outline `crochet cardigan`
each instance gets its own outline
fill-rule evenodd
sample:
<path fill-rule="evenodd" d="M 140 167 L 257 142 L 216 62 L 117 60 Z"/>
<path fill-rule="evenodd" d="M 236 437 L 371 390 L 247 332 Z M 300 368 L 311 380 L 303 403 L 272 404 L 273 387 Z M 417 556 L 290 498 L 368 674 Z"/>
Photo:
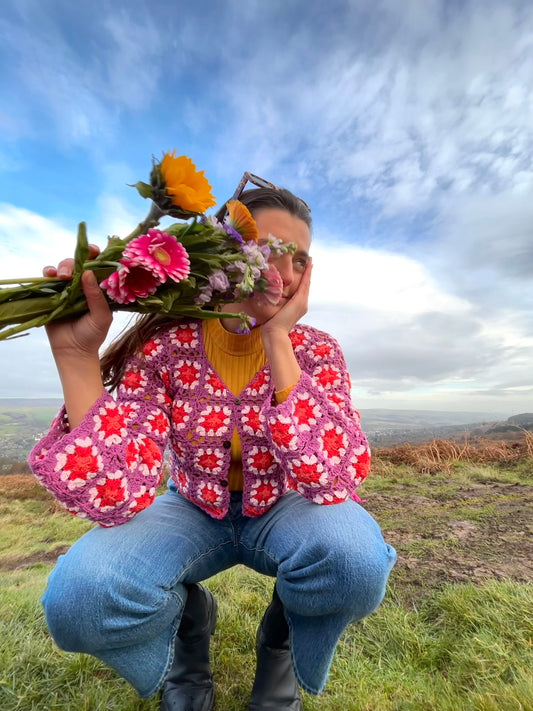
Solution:
<path fill-rule="evenodd" d="M 350 498 L 358 499 L 355 490 L 368 473 L 370 451 L 350 398 L 350 381 L 338 342 L 325 333 L 304 325 L 297 325 L 289 335 L 302 375 L 284 402 L 277 405 L 268 363 L 256 374 L 237 397 L 228 390 L 204 355 L 201 321 L 190 319 L 165 328 L 144 344 L 141 351 L 129 360 L 115 399 L 105 389 L 77 427 L 69 430 L 64 406 L 54 420 L 48 433 L 33 448 L 28 461 L 35 475 L 69 512 L 108 527 L 126 522 L 151 503 L 161 479 L 164 450 L 170 444 L 169 472 L 179 492 L 214 518 L 223 518 L 229 507 L 228 473 L 232 432 L 236 426 L 242 445 L 243 480 L 242 512 L 248 516 L 259 516 L 269 509 L 290 488 L 316 504 L 335 504 Z"/>

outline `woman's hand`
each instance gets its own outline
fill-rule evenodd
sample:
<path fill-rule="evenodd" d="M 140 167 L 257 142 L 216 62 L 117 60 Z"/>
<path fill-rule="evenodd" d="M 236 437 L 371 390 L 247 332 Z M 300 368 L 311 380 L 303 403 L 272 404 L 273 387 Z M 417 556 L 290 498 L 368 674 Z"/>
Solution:
<path fill-rule="evenodd" d="M 89 311 L 79 318 L 52 322 L 45 327 L 48 336 L 62 385 L 70 429 L 76 427 L 82 420 L 89 409 L 102 393 L 103 385 L 100 372 L 99 349 L 105 339 L 112 321 L 111 311 L 92 271 L 85 271 L 82 275 L 81 283 Z M 65 258 L 56 267 L 44 267 L 43 275 L 68 280 L 72 275 L 74 260 Z M 89 245 L 89 258 L 93 258 L 100 252 L 96 246 Z"/>
<path fill-rule="evenodd" d="M 93 359 L 98 357 L 98 351 L 105 339 L 112 321 L 111 311 L 93 273 L 87 270 L 82 276 L 81 283 L 89 311 L 79 318 L 52 322 L 45 327 L 55 358 L 88 358 Z M 48 266 L 43 269 L 43 275 L 49 277 L 56 277 L 67 280 L 72 277 L 74 259 L 68 258 L 60 262 L 57 267 Z M 89 258 L 93 258 L 98 255 L 99 249 L 94 245 L 89 245 Z"/>
<path fill-rule="evenodd" d="M 299 381 L 301 374 L 301 370 L 295 356 L 289 336 L 290 332 L 303 315 L 307 312 L 312 265 L 310 258 L 306 265 L 299 284 L 293 296 L 279 309 L 277 313 L 260 326 L 261 335 L 265 354 L 271 370 L 271 375 L 277 392 L 284 390 Z"/>
<path fill-rule="evenodd" d="M 307 262 L 298 287 L 295 292 L 277 312 L 277 313 L 260 326 L 262 339 L 269 338 L 273 333 L 280 332 L 287 334 L 291 331 L 299 320 L 307 313 L 312 267 L 312 260 L 310 257 Z"/>
<path fill-rule="evenodd" d="M 74 258 L 66 258 L 59 263 L 57 267 L 51 266 L 47 266 L 43 268 L 43 276 L 48 277 L 56 277 L 67 280 L 71 278 L 72 276 L 74 265 Z M 99 246 L 92 244 L 88 244 L 89 254 L 89 259 L 94 259 L 100 252 Z"/>

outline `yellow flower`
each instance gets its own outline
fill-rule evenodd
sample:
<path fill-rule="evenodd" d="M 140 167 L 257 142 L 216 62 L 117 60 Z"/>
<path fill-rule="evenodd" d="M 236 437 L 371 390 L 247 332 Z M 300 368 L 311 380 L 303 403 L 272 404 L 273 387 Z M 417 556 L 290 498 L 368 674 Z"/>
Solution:
<path fill-rule="evenodd" d="M 211 193 L 211 187 L 204 175 L 204 171 L 197 171 L 191 159 L 185 156 L 174 157 L 175 149 L 171 153 L 165 152 L 160 164 L 160 172 L 165 185 L 165 191 L 173 205 L 188 212 L 202 214 L 210 207 L 216 203 Z"/>
<path fill-rule="evenodd" d="M 244 204 L 237 200 L 231 200 L 226 205 L 228 212 L 228 224 L 239 233 L 244 240 L 250 240 L 257 241 L 258 237 L 258 232 L 256 224 L 249 210 Z"/>

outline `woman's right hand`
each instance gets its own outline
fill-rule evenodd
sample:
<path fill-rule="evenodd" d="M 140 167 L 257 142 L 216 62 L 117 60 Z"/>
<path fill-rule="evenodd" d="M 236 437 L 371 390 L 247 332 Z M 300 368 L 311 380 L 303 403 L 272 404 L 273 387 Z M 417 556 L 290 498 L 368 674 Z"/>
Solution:
<path fill-rule="evenodd" d="M 112 321 L 112 315 L 104 295 L 99 286 L 93 272 L 87 271 L 83 273 L 81 283 L 89 311 L 79 318 L 54 321 L 47 325 L 46 330 L 55 359 L 91 359 L 98 358 L 98 352 L 106 337 Z M 70 258 L 61 261 L 57 267 L 48 266 L 43 269 L 44 276 L 68 280 L 72 277 L 74 260 Z M 94 245 L 89 245 L 89 258 L 93 258 L 98 255 L 99 249 Z"/>

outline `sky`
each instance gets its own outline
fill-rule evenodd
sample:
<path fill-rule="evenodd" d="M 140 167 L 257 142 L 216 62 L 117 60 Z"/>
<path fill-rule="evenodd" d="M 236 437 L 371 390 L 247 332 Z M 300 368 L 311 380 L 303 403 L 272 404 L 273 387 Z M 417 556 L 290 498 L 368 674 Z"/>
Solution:
<path fill-rule="evenodd" d="M 41 275 L 42 267 L 73 254 L 78 221 L 86 221 L 90 240 L 104 247 L 108 234 L 126 235 L 145 216 L 148 206 L 129 185 L 148 178 L 152 157 L 174 148 L 204 170 L 219 204 L 228 199 L 246 169 L 297 193 L 313 208 L 313 276 L 309 310 L 303 321 L 332 334 L 342 346 L 353 383 L 353 400 L 357 407 L 465 411 L 505 416 L 533 410 L 533 162 L 533 7 L 528 0 L 271 0 L 123 1 L 18 0 L 0 7 L 0 279 Z M 43 329 L 33 330 L 29 336 L 0 344 L 0 397 L 59 397 L 60 387 Z M 113 335 L 125 324 L 118 316 Z"/>

